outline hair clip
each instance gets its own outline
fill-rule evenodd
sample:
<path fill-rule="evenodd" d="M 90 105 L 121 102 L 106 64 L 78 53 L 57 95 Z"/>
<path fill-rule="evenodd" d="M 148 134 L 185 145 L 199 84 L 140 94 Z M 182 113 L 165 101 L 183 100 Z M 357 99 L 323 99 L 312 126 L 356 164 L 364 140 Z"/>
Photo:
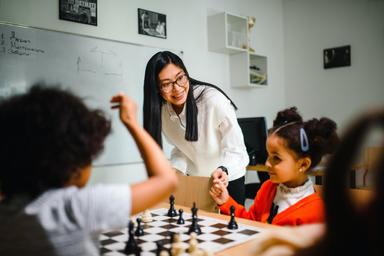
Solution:
<path fill-rule="evenodd" d="M 309 144 L 307 135 L 304 129 L 305 128 L 300 128 L 300 135 L 301 149 L 303 152 L 307 152 L 309 149 Z"/>

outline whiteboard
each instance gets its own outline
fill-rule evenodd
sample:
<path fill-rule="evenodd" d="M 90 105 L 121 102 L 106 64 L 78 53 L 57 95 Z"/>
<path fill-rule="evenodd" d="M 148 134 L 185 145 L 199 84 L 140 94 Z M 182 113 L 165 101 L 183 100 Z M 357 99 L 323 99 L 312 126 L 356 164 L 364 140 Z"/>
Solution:
<path fill-rule="evenodd" d="M 117 112 L 111 110 L 109 101 L 112 95 L 122 91 L 129 95 L 136 101 L 138 108 L 138 119 L 142 125 L 143 85 L 146 64 L 152 55 L 159 51 L 164 51 L 165 49 L 97 38 L 36 28 L 24 27 L 0 22 L 0 100 L 14 94 L 25 92 L 29 86 L 38 81 L 44 81 L 48 84 L 58 84 L 63 88 L 68 88 L 77 95 L 83 98 L 88 106 L 102 109 L 112 122 L 112 133 L 106 138 L 104 150 L 93 164 L 97 166 L 106 165 L 115 165 L 141 162 L 142 160 L 135 144 L 125 127 L 121 124 Z M 169 153 L 171 147 L 164 142 L 164 150 Z M 173 51 L 181 57 L 182 51 Z"/>

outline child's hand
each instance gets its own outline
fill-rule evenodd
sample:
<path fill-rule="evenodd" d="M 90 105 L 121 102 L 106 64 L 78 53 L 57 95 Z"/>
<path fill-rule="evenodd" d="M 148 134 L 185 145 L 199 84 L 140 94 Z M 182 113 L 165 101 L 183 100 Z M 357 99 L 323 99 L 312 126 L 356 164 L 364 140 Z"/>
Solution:
<path fill-rule="evenodd" d="M 216 203 L 220 205 L 225 203 L 229 198 L 229 194 L 227 189 L 226 186 L 219 180 L 217 179 L 213 181 L 213 184 L 209 192 L 212 197 L 215 201 Z"/>
<path fill-rule="evenodd" d="M 137 107 L 135 103 L 131 98 L 124 94 L 124 93 L 121 92 L 116 95 L 112 97 L 110 101 L 112 104 L 111 108 L 114 109 L 119 109 L 120 118 L 123 123 L 128 126 L 135 124 L 137 124 L 137 119 L 136 115 L 137 111 Z"/>
<path fill-rule="evenodd" d="M 229 182 L 228 180 L 228 176 L 221 168 L 217 168 L 211 175 L 211 176 L 215 182 L 215 180 L 219 180 L 225 185 L 223 186 L 227 187 Z"/>

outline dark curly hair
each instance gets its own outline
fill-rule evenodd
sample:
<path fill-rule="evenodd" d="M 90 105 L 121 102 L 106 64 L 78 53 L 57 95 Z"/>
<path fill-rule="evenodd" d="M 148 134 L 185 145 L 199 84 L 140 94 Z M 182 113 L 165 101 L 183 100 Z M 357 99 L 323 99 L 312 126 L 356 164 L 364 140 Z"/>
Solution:
<path fill-rule="evenodd" d="M 269 132 L 270 134 L 274 133 L 285 140 L 287 147 L 294 151 L 298 157 L 310 157 L 311 161 L 311 167 L 316 166 L 320 161 L 323 155 L 334 152 L 339 142 L 339 138 L 336 132 L 337 126 L 335 122 L 328 118 L 323 117 L 319 119 L 314 118 L 304 122 L 302 117 L 298 112 L 296 107 L 292 107 L 287 109 L 280 111 L 273 122 L 273 126 Z M 300 132 L 301 128 L 303 128 L 308 139 L 308 150 L 304 151 L 302 148 L 302 144 Z"/>
<path fill-rule="evenodd" d="M 23 194 L 35 197 L 49 189 L 62 187 L 70 178 L 73 173 L 90 164 L 103 148 L 103 143 L 111 128 L 110 121 L 106 119 L 100 110 L 90 110 L 81 99 L 70 92 L 61 89 L 57 86 L 47 86 L 43 83 L 37 83 L 31 87 L 27 93 L 14 96 L 0 102 L 0 186 L 0 191 L 8 198 L 18 194 Z"/>

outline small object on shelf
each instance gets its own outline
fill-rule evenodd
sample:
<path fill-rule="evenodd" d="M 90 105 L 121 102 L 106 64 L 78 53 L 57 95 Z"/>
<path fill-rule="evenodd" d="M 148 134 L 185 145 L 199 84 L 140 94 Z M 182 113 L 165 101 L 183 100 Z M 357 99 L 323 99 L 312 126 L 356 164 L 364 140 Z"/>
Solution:
<path fill-rule="evenodd" d="M 265 84 L 267 79 L 267 78 L 266 74 L 262 71 L 261 70 L 260 68 L 255 65 L 252 65 L 248 68 L 250 68 L 250 83 L 259 84 Z"/>
<path fill-rule="evenodd" d="M 255 51 L 251 46 L 251 31 L 255 24 L 256 20 L 256 18 L 251 16 L 248 16 L 248 51 L 251 52 L 255 52 Z"/>

